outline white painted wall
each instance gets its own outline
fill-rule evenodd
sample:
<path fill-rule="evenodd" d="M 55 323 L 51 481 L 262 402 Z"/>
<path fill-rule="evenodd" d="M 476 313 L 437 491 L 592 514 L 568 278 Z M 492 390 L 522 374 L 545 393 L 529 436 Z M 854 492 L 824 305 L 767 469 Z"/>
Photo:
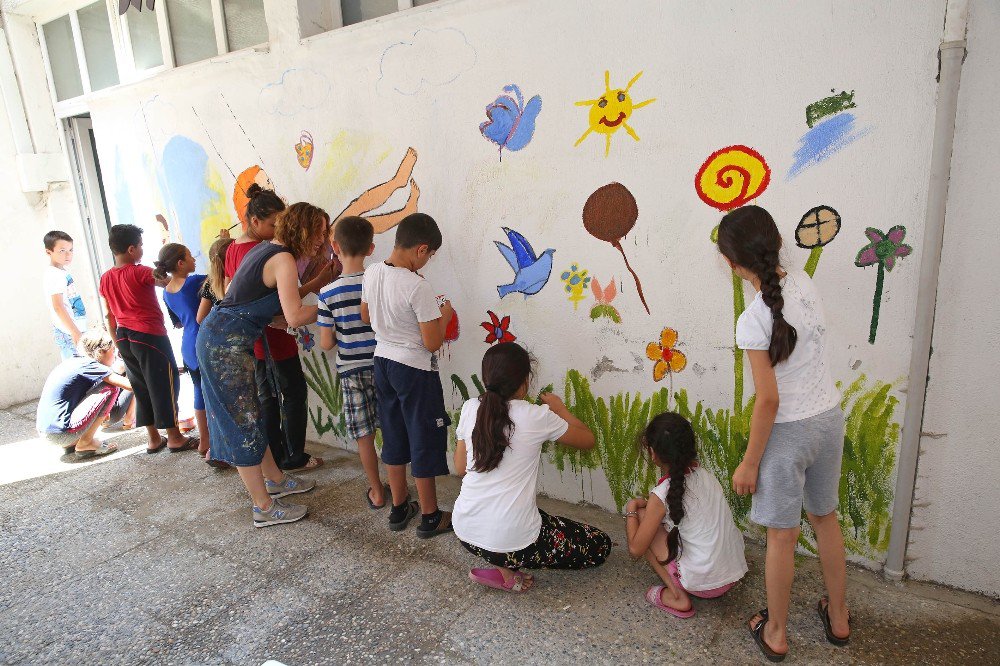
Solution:
<path fill-rule="evenodd" d="M 0 311 L 7 313 L 0 334 L 0 348 L 8 351 L 0 356 L 0 406 L 20 403 L 37 397 L 50 369 L 58 363 L 59 356 L 52 337 L 52 328 L 41 286 L 42 271 L 48 260 L 42 241 L 44 234 L 53 229 L 63 229 L 76 240 L 77 255 L 70 267 L 86 304 L 91 323 L 98 323 L 100 316 L 75 194 L 70 183 L 55 183 L 45 193 L 23 193 L 17 178 L 16 153 L 8 115 L 5 108 L 0 117 L 0 190 L 5 230 L 3 248 L 3 272 L 5 288 L 0 291 Z M 25 99 L 27 115 L 35 150 L 41 153 L 58 153 L 63 151 L 58 124 L 53 115 L 48 87 L 33 25 L 29 20 L 15 16 L 5 16 L 5 28 L 14 46 L 13 60 Z"/>
<path fill-rule="evenodd" d="M 1000 420 L 997 410 L 1000 358 L 994 351 L 1000 343 L 1000 301 L 1000 276 L 994 268 L 1000 252 L 1000 238 L 990 197 L 992 179 L 1000 170 L 1000 137 L 996 106 L 1000 96 L 1000 38 L 1000 7 L 987 0 L 972 0 L 967 56 L 962 75 L 931 363 L 907 566 L 910 575 L 1000 597 L 1000 578 L 997 574 L 997 534 L 1000 530 L 1000 455 L 996 452 Z"/>

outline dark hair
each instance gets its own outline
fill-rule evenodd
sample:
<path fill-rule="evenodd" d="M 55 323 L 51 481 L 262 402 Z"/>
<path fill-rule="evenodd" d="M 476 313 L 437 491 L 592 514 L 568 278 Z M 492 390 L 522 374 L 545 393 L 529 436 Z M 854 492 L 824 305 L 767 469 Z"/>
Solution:
<path fill-rule="evenodd" d="M 395 246 L 400 248 L 407 249 L 426 244 L 431 251 L 436 251 L 441 247 L 443 240 L 442 235 L 435 220 L 429 215 L 422 213 L 414 213 L 405 217 L 398 225 L 395 238 Z"/>
<path fill-rule="evenodd" d="M 783 310 L 784 302 L 780 280 L 777 270 L 779 266 L 779 251 L 782 246 L 782 239 L 772 216 L 763 208 L 751 204 L 733 210 L 723 217 L 718 230 L 718 246 L 720 251 L 729 261 L 750 271 L 759 279 L 762 298 L 773 315 L 773 324 L 770 342 L 769 355 L 772 367 L 788 358 L 795 348 L 797 337 L 796 329 L 784 319 Z"/>
<path fill-rule="evenodd" d="M 111 227 L 109 231 L 109 247 L 114 255 L 121 255 L 126 253 L 130 247 L 139 245 L 141 242 L 143 230 L 137 226 L 132 224 L 119 224 Z"/>
<path fill-rule="evenodd" d="M 532 375 L 532 361 L 528 351 L 514 342 L 498 343 L 485 352 L 482 362 L 482 375 L 486 391 L 479 398 L 480 402 L 472 435 L 473 461 L 473 471 L 488 472 L 497 468 L 509 443 L 514 426 L 509 414 L 508 402 Z"/>
<path fill-rule="evenodd" d="M 372 224 L 366 218 L 355 216 L 348 216 L 337 221 L 334 228 L 334 241 L 338 243 L 343 253 L 347 256 L 356 257 L 362 255 L 366 255 L 373 241 L 374 231 Z"/>
<path fill-rule="evenodd" d="M 178 243 L 168 243 L 162 247 L 159 253 L 158 258 L 154 263 L 153 275 L 158 280 L 162 280 L 166 278 L 167 274 L 171 274 L 176 270 L 178 262 L 184 259 L 189 249 L 185 245 Z"/>
<path fill-rule="evenodd" d="M 248 198 L 245 217 L 245 222 L 249 227 L 251 218 L 256 218 L 262 220 L 285 210 L 286 206 L 284 202 L 274 191 L 262 188 L 259 184 L 253 183 L 248 188 L 246 194 Z"/>
<path fill-rule="evenodd" d="M 658 460 L 669 468 L 669 485 L 666 497 L 666 506 L 668 514 L 674 526 L 668 534 L 668 557 L 661 564 L 666 565 L 677 557 L 680 541 L 678 527 L 685 514 L 683 503 L 685 489 L 686 475 L 697 463 L 697 452 L 694 432 L 689 422 L 682 416 L 673 412 L 665 412 L 654 417 L 646 427 L 641 439 L 642 446 L 655 453 Z"/>
<path fill-rule="evenodd" d="M 64 241 L 73 242 L 72 237 L 64 231 L 56 230 L 52 230 L 44 235 L 43 240 L 44 246 L 46 250 L 53 250 L 57 241 Z"/>

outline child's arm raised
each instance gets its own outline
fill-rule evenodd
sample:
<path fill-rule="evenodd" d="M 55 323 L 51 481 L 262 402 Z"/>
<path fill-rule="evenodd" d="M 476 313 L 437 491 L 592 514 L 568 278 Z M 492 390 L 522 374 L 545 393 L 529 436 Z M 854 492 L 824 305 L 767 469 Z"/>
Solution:
<path fill-rule="evenodd" d="M 457 440 L 456 445 L 456 449 L 454 454 L 455 474 L 460 477 L 464 477 L 467 471 L 467 452 L 466 445 L 464 440 Z"/>
<path fill-rule="evenodd" d="M 276 287 L 285 320 L 289 326 L 295 328 L 315 322 L 317 317 L 317 305 L 308 306 L 303 304 L 299 293 L 297 267 L 290 253 L 283 252 L 268 259 L 264 266 L 263 279 L 265 285 Z"/>
<path fill-rule="evenodd" d="M 595 438 L 590 428 L 571 413 L 559 397 L 551 393 L 539 394 L 539 401 L 548 406 L 552 412 L 567 421 L 569 427 L 564 435 L 556 440 L 560 444 L 583 450 L 588 450 L 593 448 L 595 444 Z"/>
<path fill-rule="evenodd" d="M 627 515 L 626 522 L 626 533 L 629 552 L 632 557 L 637 559 L 645 555 L 658 531 L 666 514 L 666 508 L 657 495 L 650 493 L 649 499 L 635 498 L 629 501 L 626 506 L 626 514 L 636 513 L 637 515 Z"/>
<path fill-rule="evenodd" d="M 756 492 L 759 465 L 772 429 L 779 404 L 779 397 L 774 370 L 767 350 L 747 350 L 751 367 L 756 397 L 752 416 L 748 446 L 741 463 L 734 472 L 732 482 L 734 491 L 739 495 L 752 494 Z"/>

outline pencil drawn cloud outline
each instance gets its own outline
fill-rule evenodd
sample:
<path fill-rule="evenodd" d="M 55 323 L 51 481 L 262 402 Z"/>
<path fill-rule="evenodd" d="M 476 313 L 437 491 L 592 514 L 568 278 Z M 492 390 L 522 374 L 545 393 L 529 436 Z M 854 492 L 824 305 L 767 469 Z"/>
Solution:
<path fill-rule="evenodd" d="M 379 92 L 390 90 L 404 95 L 414 96 L 429 86 L 442 86 L 453 82 L 476 64 L 477 52 L 462 32 L 452 27 L 438 30 L 422 29 L 415 32 L 410 40 L 392 44 L 383 52 L 379 66 L 380 73 L 377 85 Z"/>
<path fill-rule="evenodd" d="M 292 68 L 284 71 L 277 81 L 264 85 L 259 94 L 259 106 L 265 112 L 273 115 L 292 116 L 302 111 L 315 109 L 328 105 L 331 85 L 327 78 L 314 70 L 306 68 Z"/>

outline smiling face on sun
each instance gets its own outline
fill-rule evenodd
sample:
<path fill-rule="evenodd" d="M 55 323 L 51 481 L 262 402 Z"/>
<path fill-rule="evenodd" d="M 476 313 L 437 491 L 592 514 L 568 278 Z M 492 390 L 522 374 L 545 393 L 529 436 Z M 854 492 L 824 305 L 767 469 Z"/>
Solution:
<path fill-rule="evenodd" d="M 638 103 L 634 103 L 629 93 L 630 88 L 642 76 L 642 71 L 636 74 L 624 89 L 611 89 L 610 84 L 610 71 L 605 71 L 605 93 L 596 99 L 575 102 L 579 106 L 590 106 L 588 121 L 589 127 L 574 145 L 578 146 L 592 131 L 605 135 L 605 157 L 609 154 L 612 135 L 623 127 L 634 140 L 638 141 L 639 137 L 632 127 L 627 122 L 634 110 L 655 102 L 655 97 Z"/>

